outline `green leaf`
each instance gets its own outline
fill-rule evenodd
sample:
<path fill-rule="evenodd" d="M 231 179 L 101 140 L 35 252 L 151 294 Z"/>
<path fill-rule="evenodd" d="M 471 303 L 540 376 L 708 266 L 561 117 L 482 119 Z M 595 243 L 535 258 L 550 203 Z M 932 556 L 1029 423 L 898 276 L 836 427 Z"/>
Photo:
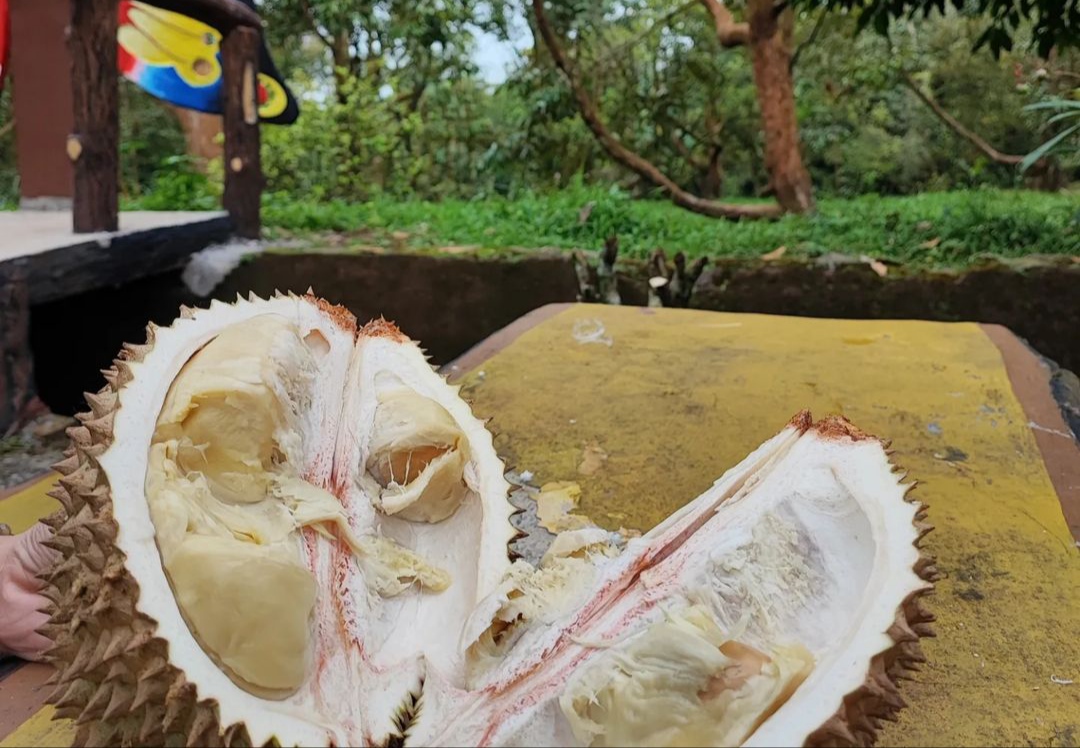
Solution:
<path fill-rule="evenodd" d="M 1076 111 L 1069 111 L 1060 113 L 1050 118 L 1044 125 L 1048 125 L 1071 118 L 1080 117 L 1080 110 Z"/>
<path fill-rule="evenodd" d="M 1023 173 L 1032 165 L 1036 162 L 1072 133 L 1080 130 L 1080 123 L 1069 128 L 1063 131 L 1041 145 L 1033 151 L 1025 156 L 1020 165 L 1020 172 Z"/>
<path fill-rule="evenodd" d="M 1073 101 L 1062 99 L 1052 99 L 1028 105 L 1022 108 L 1026 111 L 1032 111 L 1046 109 L 1071 109 L 1080 110 L 1080 101 Z"/>

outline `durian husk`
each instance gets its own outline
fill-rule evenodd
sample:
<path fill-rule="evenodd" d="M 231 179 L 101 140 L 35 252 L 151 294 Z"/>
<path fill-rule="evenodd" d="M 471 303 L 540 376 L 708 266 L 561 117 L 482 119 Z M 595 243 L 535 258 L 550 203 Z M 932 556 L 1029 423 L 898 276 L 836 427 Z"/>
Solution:
<path fill-rule="evenodd" d="M 155 635 L 158 623 L 136 609 L 140 588 L 126 568 L 126 556 L 116 547 L 117 525 L 114 519 L 109 482 L 97 459 L 113 444 L 113 421 L 120 406 L 118 395 L 133 378 L 130 364 L 141 362 L 154 347 L 156 325 L 150 324 L 144 345 L 126 344 L 111 367 L 102 372 L 107 383 L 97 394 L 85 394 L 91 411 L 77 415 L 80 425 L 67 429 L 70 445 L 54 468 L 61 476 L 57 487 L 50 493 L 63 507 L 44 521 L 56 531 L 47 544 L 61 554 L 55 566 L 42 576 L 50 619 L 39 631 L 53 642 L 43 657 L 57 669 L 50 682 L 57 686 L 46 702 L 56 706 L 54 719 L 73 719 L 77 725 L 74 746 L 156 745 L 185 746 L 251 746 L 251 741 L 244 723 L 221 725 L 217 701 L 198 698 L 197 689 L 168 659 L 168 643 Z M 309 295 L 304 297 L 334 317 L 352 318 L 352 313 Z M 196 310 L 182 306 L 180 318 L 190 318 Z"/>
<path fill-rule="evenodd" d="M 53 568 L 42 576 L 49 620 L 39 631 L 53 642 L 43 658 L 57 669 L 49 683 L 57 686 L 46 702 L 55 706 L 54 720 L 71 719 L 77 724 L 74 746 L 252 746 L 244 723 L 222 725 L 216 700 L 198 698 L 196 687 L 168 659 L 168 642 L 155 636 L 156 622 L 136 609 L 140 589 L 126 568 L 124 555 L 115 545 L 117 526 L 113 516 L 109 483 L 97 460 L 113 443 L 113 419 L 119 407 L 118 394 L 133 378 L 128 362 L 140 362 L 153 349 L 156 325 L 150 324 L 144 345 L 126 344 L 110 368 L 102 371 L 106 384 L 98 393 L 85 395 L 90 411 L 76 415 L 80 425 L 67 429 L 70 445 L 54 468 L 62 476 L 51 494 L 63 508 L 44 520 L 56 533 L 46 544 L 61 554 Z M 806 738 L 804 746 L 873 746 L 885 721 L 896 721 L 898 712 L 908 705 L 900 693 L 900 681 L 912 679 L 926 660 L 919 640 L 935 635 L 931 627 L 934 617 L 922 603 L 940 577 L 934 561 L 922 548 L 922 540 L 934 528 L 926 523 L 927 505 L 911 496 L 918 482 L 909 484 L 904 500 L 918 505 L 915 520 L 919 557 L 914 570 L 927 585 L 911 594 L 898 606 L 894 623 L 887 632 L 894 645 L 872 657 L 864 684 L 845 696 L 841 707 Z M 808 411 L 792 419 L 800 430 L 833 428 L 836 436 L 857 439 L 873 438 L 839 417 L 813 425 Z M 308 294 L 305 298 L 336 314 L 351 316 L 348 311 Z M 181 307 L 181 317 L 191 317 L 195 310 Z M 907 473 L 894 463 L 894 473 Z"/>
<path fill-rule="evenodd" d="M 906 597 L 897 609 L 894 622 L 886 632 L 894 644 L 872 657 L 864 683 L 844 697 L 841 707 L 818 728 L 808 735 L 804 743 L 807 748 L 871 746 L 876 743 L 884 722 L 896 722 L 898 713 L 909 705 L 900 693 L 900 681 L 912 680 L 926 660 L 920 644 L 921 639 L 935 636 L 932 625 L 936 617 L 925 607 L 924 598 L 934 593 L 934 583 L 941 578 L 933 557 L 922 548 L 922 540 L 935 528 L 926 521 L 929 505 L 912 495 L 919 481 L 912 481 L 906 488 L 904 500 L 917 506 L 914 521 L 916 536 L 912 544 L 919 551 L 914 571 L 927 584 Z M 795 420 L 804 419 L 805 423 L 797 424 L 804 430 L 812 426 L 823 434 L 855 440 L 875 439 L 841 417 L 827 418 L 817 424 L 812 424 L 809 412 L 803 412 Z M 908 472 L 892 460 L 891 441 L 881 443 L 893 466 L 892 471 L 904 479 Z"/>

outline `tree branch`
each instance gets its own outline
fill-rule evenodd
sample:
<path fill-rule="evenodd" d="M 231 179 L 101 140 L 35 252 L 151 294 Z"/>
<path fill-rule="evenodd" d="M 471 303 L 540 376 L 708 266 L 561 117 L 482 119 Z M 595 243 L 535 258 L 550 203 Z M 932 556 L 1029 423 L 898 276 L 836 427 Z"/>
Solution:
<path fill-rule="evenodd" d="M 332 51 L 334 50 L 334 43 L 332 39 L 324 34 L 320 29 L 315 15 L 308 0 L 300 0 L 301 7 L 312 29 L 318 38 Z"/>
<path fill-rule="evenodd" d="M 16 121 L 13 119 L 3 125 L 0 129 L 0 138 L 6 136 L 15 126 Z"/>
<path fill-rule="evenodd" d="M 1007 165 L 1019 165 L 1023 160 L 1023 156 L 1002 153 L 989 144 L 986 140 L 967 128 L 948 112 L 935 100 L 924 92 L 909 72 L 903 72 L 903 81 L 915 95 L 934 112 L 937 117 L 951 129 L 963 138 L 967 140 L 994 162 Z"/>
<path fill-rule="evenodd" d="M 700 0 L 688 0 L 681 5 L 670 11 L 637 35 L 613 48 L 610 52 L 597 59 L 594 65 L 596 70 L 606 70 L 608 66 L 613 63 L 623 66 L 624 60 L 621 55 L 624 51 L 631 50 L 658 30 L 663 28 L 675 18 L 700 2 Z"/>
<path fill-rule="evenodd" d="M 803 42 L 798 45 L 791 58 L 789 65 L 789 70 L 794 70 L 797 62 L 804 48 L 811 46 L 815 41 L 828 15 L 828 10 L 823 10 L 816 21 L 809 35 Z"/>
<path fill-rule="evenodd" d="M 531 0 L 538 28 L 554 62 L 568 81 L 577 102 L 581 116 L 597 140 L 616 161 L 667 191 L 676 205 L 707 216 L 730 219 L 778 217 L 782 211 L 777 203 L 764 204 L 736 205 L 707 200 L 685 191 L 653 164 L 626 147 L 606 127 L 598 110 L 569 60 L 551 27 L 543 7 L 544 0 Z"/>
<path fill-rule="evenodd" d="M 695 155 L 682 139 L 678 133 L 673 131 L 669 133 L 671 143 L 680 156 L 694 169 L 702 169 L 708 164 Z"/>
<path fill-rule="evenodd" d="M 714 23 L 718 40 L 723 47 L 728 48 L 744 45 L 749 42 L 750 34 L 749 23 L 736 23 L 729 9 L 719 0 L 700 0 L 701 3 L 712 16 Z"/>

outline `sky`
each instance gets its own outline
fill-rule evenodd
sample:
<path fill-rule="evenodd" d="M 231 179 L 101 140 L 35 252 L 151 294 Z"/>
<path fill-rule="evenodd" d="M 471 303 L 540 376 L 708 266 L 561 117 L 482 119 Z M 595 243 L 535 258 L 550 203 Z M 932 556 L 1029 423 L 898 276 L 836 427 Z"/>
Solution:
<path fill-rule="evenodd" d="M 516 60 L 518 51 L 530 47 L 531 43 L 528 34 L 520 35 L 509 41 L 503 41 L 491 34 L 484 32 L 476 32 L 476 49 L 472 57 L 479 68 L 480 76 L 487 82 L 493 84 L 503 83 L 507 76 L 507 68 Z"/>
<path fill-rule="evenodd" d="M 504 41 L 489 33 L 474 29 L 473 33 L 476 40 L 476 47 L 472 58 L 479 68 L 480 76 L 490 84 L 500 84 L 507 78 L 507 69 L 517 58 L 518 52 L 530 48 L 533 42 L 527 23 L 519 10 L 515 10 L 509 21 L 509 40 Z"/>

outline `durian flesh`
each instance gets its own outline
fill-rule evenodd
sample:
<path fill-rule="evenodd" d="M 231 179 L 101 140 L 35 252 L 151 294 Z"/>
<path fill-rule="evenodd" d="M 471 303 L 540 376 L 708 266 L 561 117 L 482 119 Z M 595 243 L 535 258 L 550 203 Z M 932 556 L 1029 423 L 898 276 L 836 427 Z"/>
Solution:
<path fill-rule="evenodd" d="M 305 564 L 299 529 L 309 525 L 327 534 L 331 524 L 373 578 L 371 583 L 379 593 L 398 594 L 415 585 L 439 592 L 450 585 L 450 575 L 399 545 L 381 538 L 360 539 L 352 530 L 340 501 L 325 489 L 303 480 L 305 416 L 311 407 L 319 347 L 313 352 L 286 317 L 259 316 L 226 329 L 191 358 L 173 381 L 160 415 L 151 448 L 146 494 L 164 566 L 179 604 L 195 635 L 238 683 L 256 693 L 294 692 L 302 683 L 310 664 L 310 623 L 317 590 L 315 578 Z M 461 464 L 442 490 L 460 502 L 466 490 Z"/>
<path fill-rule="evenodd" d="M 81 538 L 89 506 L 116 525 L 107 551 L 123 571 L 90 583 L 107 585 L 109 603 L 131 605 L 153 638 L 126 649 L 99 643 L 93 630 L 65 623 L 102 612 L 102 598 L 62 597 L 55 659 L 64 671 L 63 710 L 80 701 L 85 685 L 107 672 L 111 698 L 103 714 L 86 695 L 81 743 L 250 742 L 313 745 L 757 745 L 871 742 L 874 720 L 899 708 L 891 677 L 916 659 L 926 617 L 915 600 L 930 588 L 917 548 L 919 505 L 909 502 L 881 444 L 838 418 L 814 424 L 803 414 L 663 524 L 617 548 L 599 527 L 560 534 L 537 568 L 507 559 L 512 505 L 490 434 L 396 327 L 378 321 L 358 330 L 350 316 L 315 298 L 290 296 L 210 306 L 153 332 L 152 344 L 120 361 L 109 400 L 94 399 L 95 417 L 109 419 L 104 449 L 76 438 L 77 475 L 97 469 L 108 490 L 104 505 L 96 482 L 67 482 L 68 531 Z M 121 697 L 124 671 L 158 684 L 132 700 Z M 67 550 L 92 568 L 103 567 L 80 541 Z"/>

